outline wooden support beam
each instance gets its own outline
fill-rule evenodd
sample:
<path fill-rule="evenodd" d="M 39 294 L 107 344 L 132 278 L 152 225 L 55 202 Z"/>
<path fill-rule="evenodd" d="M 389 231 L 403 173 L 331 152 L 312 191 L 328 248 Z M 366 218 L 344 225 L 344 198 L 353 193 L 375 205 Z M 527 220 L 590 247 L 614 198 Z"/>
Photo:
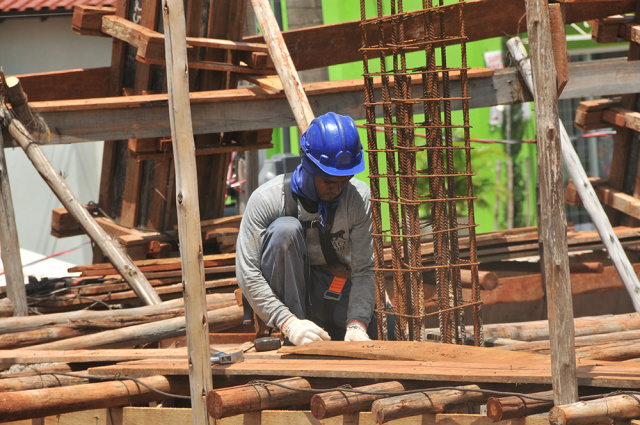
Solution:
<path fill-rule="evenodd" d="M 298 406 L 304 404 L 308 404 L 313 394 L 307 390 L 311 390 L 311 385 L 306 379 L 296 377 L 278 380 L 271 384 L 267 383 L 251 384 L 212 390 L 207 395 L 207 410 L 210 416 L 215 419 L 219 419 L 245 413 L 277 408 Z M 285 388 L 277 384 L 284 385 L 293 389 Z"/>
<path fill-rule="evenodd" d="M 50 144 L 72 143 L 90 141 L 170 136 L 170 127 L 167 121 L 167 94 L 154 94 L 148 95 L 93 99 L 89 102 L 85 100 L 37 102 L 30 105 L 41 114 L 52 129 Z M 296 121 L 283 93 L 254 87 L 247 88 L 190 93 L 194 135 L 218 132 L 260 130 L 268 123 L 275 128 L 296 125 Z M 605 96 L 633 90 L 640 91 L 640 63 L 623 60 L 605 60 L 571 64 L 569 81 L 562 94 L 563 99 L 588 96 Z M 506 69 L 488 76 L 485 70 L 469 70 L 469 81 L 470 107 L 474 108 L 531 101 L 531 96 L 514 69 Z M 364 88 L 361 79 L 335 82 L 313 83 L 305 85 L 305 90 L 317 113 L 334 112 L 350 116 L 355 119 L 364 119 L 361 95 Z M 459 81 L 451 81 L 452 94 L 459 93 Z M 421 86 L 417 82 L 413 87 L 415 97 L 421 97 Z M 616 69 L 617 77 L 614 81 L 607 78 L 612 68 Z M 452 109 L 459 109 L 459 103 L 452 102 Z M 7 147 L 12 140 L 6 138 Z M 100 206 L 105 207 L 101 199 Z"/>
<path fill-rule="evenodd" d="M 551 40 L 554 64 L 556 69 L 556 84 L 558 97 L 561 93 L 568 82 L 569 75 L 568 68 L 568 57 L 566 36 L 565 13 L 565 5 L 559 3 L 549 4 L 550 26 L 552 39 Z"/>
<path fill-rule="evenodd" d="M 293 112 L 300 134 L 304 132 L 314 118 L 314 114 L 310 106 L 309 101 L 305 92 L 278 25 L 268 0 L 251 0 L 251 4 L 253 8 L 263 33 L 269 49 L 270 56 L 275 65 L 289 103 Z"/>
<path fill-rule="evenodd" d="M 289 48 L 293 62 L 299 71 L 362 60 L 361 45 L 361 20 L 283 32 L 284 41 Z M 525 2 L 509 0 L 464 1 L 461 17 L 456 3 L 439 8 L 438 19 L 443 19 L 445 28 L 460 28 L 460 18 L 464 22 L 467 41 L 474 41 L 494 37 L 500 37 L 506 34 L 517 34 L 523 31 L 522 17 L 526 15 Z M 602 0 L 596 1 L 564 2 L 566 24 L 576 23 L 607 16 L 635 11 L 636 0 Z M 424 37 L 424 26 L 422 15 L 409 13 L 403 21 L 405 37 L 419 39 Z M 365 30 L 375 32 L 377 38 L 377 21 L 372 19 L 367 22 Z M 257 42 L 264 41 L 261 36 L 244 37 L 244 41 Z M 386 25 L 383 29 L 389 43 L 392 31 Z M 444 38 L 438 31 L 440 26 L 435 24 L 435 37 Z"/>
<path fill-rule="evenodd" d="M 458 386 L 459 389 L 428 391 L 418 393 L 379 399 L 373 402 L 371 411 L 375 419 L 376 424 L 381 424 L 396 419 L 419 415 L 426 413 L 442 413 L 453 407 L 464 405 L 478 405 L 487 400 L 487 396 L 485 396 L 477 385 Z"/>
<path fill-rule="evenodd" d="M 208 341 L 209 329 L 205 299 L 204 280 L 203 252 L 200 225 L 200 213 L 197 182 L 198 180 L 195 157 L 195 144 L 193 135 L 189 93 L 186 36 L 186 29 L 184 17 L 184 5 L 182 0 L 162 0 L 169 109 L 176 175 L 176 198 L 184 288 L 186 320 L 186 332 L 189 351 L 190 383 L 194 425 L 209 425 L 209 420 L 206 410 L 206 396 L 212 387 L 210 352 Z"/>
<path fill-rule="evenodd" d="M 23 149 L 30 160 L 61 202 L 75 217 L 82 225 L 89 236 L 102 250 L 130 285 L 143 302 L 150 305 L 162 302 L 158 295 L 132 261 L 101 227 L 96 224 L 92 216 L 86 211 L 67 185 L 66 181 L 54 168 L 21 122 L 13 118 L 6 105 L 2 102 L 1 118 L 4 124 Z"/>
<path fill-rule="evenodd" d="M 546 289 L 550 334 L 550 339 L 553 347 L 551 355 L 554 396 L 556 403 L 574 402 L 578 399 L 574 345 L 573 306 L 569 274 L 565 211 L 562 194 L 563 182 L 562 154 L 557 103 L 557 89 L 548 83 L 555 80 L 555 73 L 551 49 L 548 5 L 538 0 L 527 0 L 527 23 L 532 59 L 530 64 L 522 42 L 516 37 L 508 40 L 508 47 L 517 62 L 525 80 L 535 99 L 538 154 L 539 198 L 540 207 L 539 218 L 540 251 L 543 264 L 543 277 Z"/>
<path fill-rule="evenodd" d="M 640 405 L 636 396 L 624 394 L 591 400 L 556 406 L 551 409 L 549 413 L 549 422 L 553 425 L 582 425 L 598 423 L 609 423 L 614 420 L 619 421 L 632 419 L 640 417 Z"/>
<path fill-rule="evenodd" d="M 0 131 L 0 218 L 0 250 L 7 288 L 7 295 L 11 303 L 14 316 L 28 316 L 28 308 L 21 256 L 10 186 L 8 173 L 4 151 L 4 139 Z"/>
<path fill-rule="evenodd" d="M 608 181 L 598 178 L 588 178 L 592 183 L 596 195 L 598 199 L 602 204 L 612 208 L 629 216 L 640 220 L 640 200 L 608 186 Z M 577 193 L 577 188 L 571 179 L 567 184 L 565 200 L 568 205 L 583 205 L 582 201 Z"/>
<path fill-rule="evenodd" d="M 627 30 L 627 25 L 634 23 L 633 15 L 623 15 L 620 14 L 596 19 L 590 21 L 592 28 L 591 34 L 592 40 L 598 43 L 616 43 L 630 40 Z"/>

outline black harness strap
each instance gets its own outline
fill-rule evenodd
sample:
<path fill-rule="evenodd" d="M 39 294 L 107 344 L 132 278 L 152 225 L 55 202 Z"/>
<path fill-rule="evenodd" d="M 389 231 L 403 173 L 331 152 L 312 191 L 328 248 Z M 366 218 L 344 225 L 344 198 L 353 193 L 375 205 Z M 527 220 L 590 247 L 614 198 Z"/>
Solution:
<path fill-rule="evenodd" d="M 318 229 L 320 245 L 327 265 L 331 267 L 345 265 L 339 259 L 331 241 L 330 231 L 334 220 L 337 208 L 328 208 L 327 219 L 325 225 L 325 232 L 321 231 L 317 222 L 312 222 L 307 226 L 304 227 L 315 227 Z M 284 182 L 283 186 L 285 214 L 292 217 L 298 218 L 298 212 L 297 197 L 291 188 L 291 179 L 292 173 L 287 173 L 284 177 Z"/>

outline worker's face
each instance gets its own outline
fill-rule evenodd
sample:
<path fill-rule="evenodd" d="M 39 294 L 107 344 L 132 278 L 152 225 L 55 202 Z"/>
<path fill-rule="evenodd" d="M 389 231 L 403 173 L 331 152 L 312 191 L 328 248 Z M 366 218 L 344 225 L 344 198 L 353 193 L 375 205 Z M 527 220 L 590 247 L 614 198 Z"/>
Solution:
<path fill-rule="evenodd" d="M 341 192 L 344 188 L 347 183 L 353 176 L 335 177 L 314 177 L 316 192 L 321 201 L 331 201 L 337 197 Z"/>

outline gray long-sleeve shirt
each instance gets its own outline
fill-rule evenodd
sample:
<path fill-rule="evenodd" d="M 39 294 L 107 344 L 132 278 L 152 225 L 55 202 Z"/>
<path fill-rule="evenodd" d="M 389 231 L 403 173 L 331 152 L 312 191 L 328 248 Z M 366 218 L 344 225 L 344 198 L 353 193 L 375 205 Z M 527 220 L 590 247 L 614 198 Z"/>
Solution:
<path fill-rule="evenodd" d="M 283 185 L 284 176 L 280 175 L 259 187 L 251 196 L 247 204 L 240 227 L 236 248 L 236 273 L 239 286 L 257 314 L 268 326 L 280 328 L 284 322 L 292 314 L 285 304 L 275 296 L 260 269 L 263 237 L 269 225 L 278 218 L 285 216 Z M 332 241 L 338 257 L 344 264 L 350 266 L 352 283 L 347 314 L 347 323 L 355 319 L 368 326 L 375 303 L 375 284 L 373 248 L 371 232 L 370 189 L 366 183 L 352 178 L 346 186 L 337 208 L 331 232 L 337 235 Z M 311 265 L 326 265 L 316 229 L 308 229 L 307 234 L 308 257 Z M 298 200 L 298 219 L 304 222 L 319 219 L 319 213 L 310 213 L 304 209 Z"/>

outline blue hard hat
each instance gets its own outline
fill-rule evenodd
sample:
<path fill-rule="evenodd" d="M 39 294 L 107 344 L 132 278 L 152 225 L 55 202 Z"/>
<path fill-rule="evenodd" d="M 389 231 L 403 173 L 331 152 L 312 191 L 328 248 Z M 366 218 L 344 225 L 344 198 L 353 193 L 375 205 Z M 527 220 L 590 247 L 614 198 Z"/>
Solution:
<path fill-rule="evenodd" d="M 350 117 L 330 112 L 313 120 L 301 138 L 301 148 L 308 158 L 327 174 L 335 176 L 348 176 L 358 174 L 365 169 L 363 150 L 355 123 Z"/>

